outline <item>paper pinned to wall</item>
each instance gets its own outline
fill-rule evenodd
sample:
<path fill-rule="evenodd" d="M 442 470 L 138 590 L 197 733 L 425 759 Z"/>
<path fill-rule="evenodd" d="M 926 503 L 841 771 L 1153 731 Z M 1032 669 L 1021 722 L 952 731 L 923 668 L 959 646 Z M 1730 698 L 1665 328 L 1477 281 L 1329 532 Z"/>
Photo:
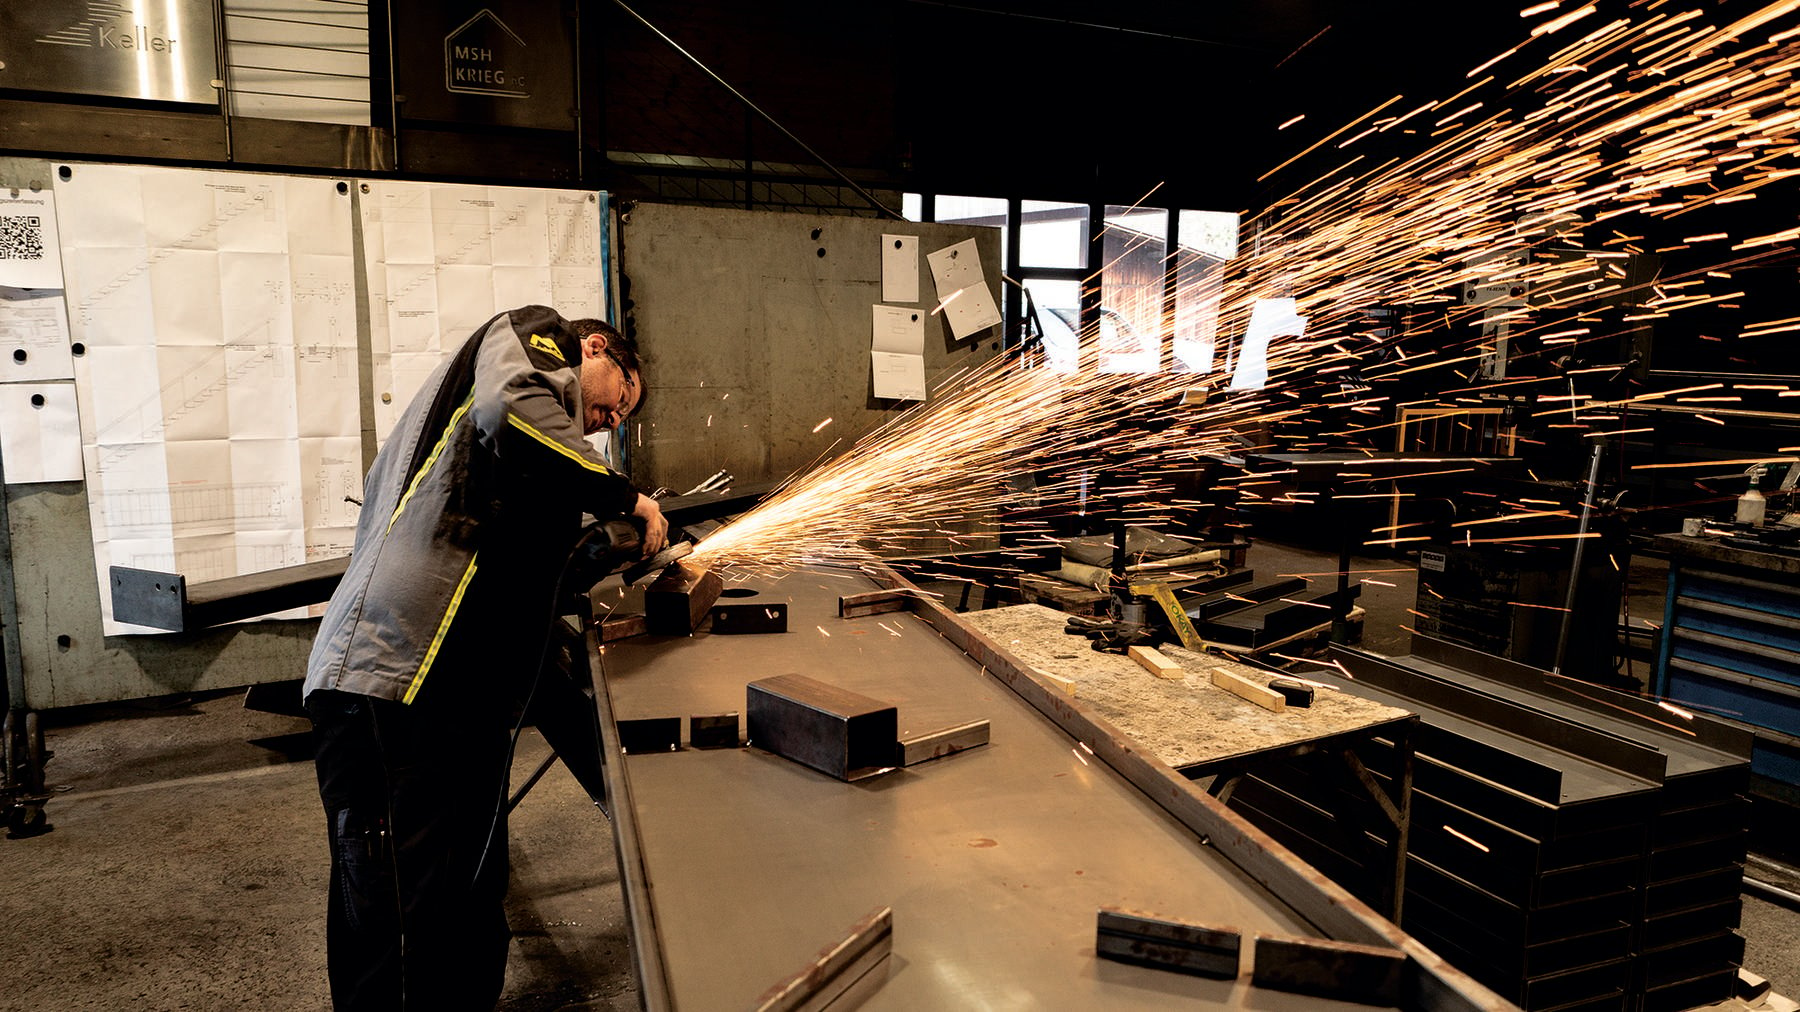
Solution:
<path fill-rule="evenodd" d="M 61 289 L 64 284 L 59 245 L 54 191 L 0 190 L 0 286 L 34 289 Z"/>
<path fill-rule="evenodd" d="M 18 484 L 82 480 L 83 467 L 75 388 L 72 382 L 0 384 L 0 459 L 4 464 L 6 484 Z"/>
<path fill-rule="evenodd" d="M 1256 299 L 1230 387 L 1231 390 L 1261 390 L 1268 382 L 1268 359 L 1270 347 L 1275 338 L 1286 336 L 1304 336 L 1306 319 L 1297 315 L 1295 298 Z"/>
<path fill-rule="evenodd" d="M 346 552 L 359 510 L 338 489 L 359 488 L 363 472 L 351 200 L 348 182 L 236 172 L 110 165 L 70 165 L 57 183 L 71 338 L 86 350 L 74 359 L 82 444 L 98 580 L 105 586 L 112 564 L 184 574 L 190 582 L 203 582 L 333 557 Z M 104 633 L 153 632 L 113 620 L 109 594 L 100 594 Z"/>
<path fill-rule="evenodd" d="M 938 311 L 943 312 L 955 337 L 960 340 L 1001 323 L 1002 319 L 983 271 L 975 241 L 971 238 L 927 255 L 939 299 Z"/>
<path fill-rule="evenodd" d="M 918 236 L 886 234 L 881 237 L 882 301 L 889 303 L 917 303 L 919 299 Z"/>
<path fill-rule="evenodd" d="M 924 364 L 922 356 L 871 351 L 871 358 L 874 396 L 888 399 L 922 401 L 926 399 Z"/>
<path fill-rule="evenodd" d="M 890 306 L 877 304 L 873 306 L 872 350 L 900 354 L 924 355 L 924 311 L 916 308 Z"/>
<path fill-rule="evenodd" d="M 879 398 L 909 400 L 925 400 L 925 379 L 923 349 L 924 337 L 924 311 L 916 308 L 878 305 L 872 307 L 873 318 L 871 356 L 874 395 Z"/>
<path fill-rule="evenodd" d="M 59 289 L 32 291 L 0 287 L 0 381 L 15 382 L 74 378 L 65 300 Z"/>
<path fill-rule="evenodd" d="M 385 442 L 399 416 L 434 369 L 484 322 L 501 311 L 536 304 L 552 307 L 570 319 L 605 316 L 599 193 L 585 191 L 377 180 L 360 202 L 370 297 L 370 324 L 377 441 Z"/>

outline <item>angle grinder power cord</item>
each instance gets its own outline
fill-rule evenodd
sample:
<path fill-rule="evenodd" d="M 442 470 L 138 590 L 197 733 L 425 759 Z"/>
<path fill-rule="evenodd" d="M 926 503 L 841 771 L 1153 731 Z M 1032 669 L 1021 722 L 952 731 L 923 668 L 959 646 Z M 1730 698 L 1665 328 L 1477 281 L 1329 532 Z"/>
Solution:
<path fill-rule="evenodd" d="M 648 560 L 641 557 L 646 528 L 642 518 L 632 517 L 597 521 L 587 526 L 571 548 L 556 579 L 552 593 L 550 613 L 546 617 L 544 637 L 533 670 L 532 680 L 510 737 L 500 790 L 490 827 L 470 883 L 471 889 L 478 883 L 510 796 L 510 775 L 517 744 L 532 701 L 536 694 L 552 638 L 551 624 L 559 619 L 565 587 L 590 587 L 617 572 L 630 586 L 693 552 L 694 543 L 677 540 Z"/>

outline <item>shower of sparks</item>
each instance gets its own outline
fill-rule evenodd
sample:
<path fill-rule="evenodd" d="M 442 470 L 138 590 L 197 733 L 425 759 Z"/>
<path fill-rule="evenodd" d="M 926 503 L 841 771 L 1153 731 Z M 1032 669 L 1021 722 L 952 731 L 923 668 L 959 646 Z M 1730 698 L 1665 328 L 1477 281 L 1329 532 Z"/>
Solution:
<path fill-rule="evenodd" d="M 1243 334 L 1257 298 L 1293 297 L 1307 333 L 1274 341 L 1262 390 L 1224 391 L 1218 372 L 1109 373 L 1099 334 L 1084 334 L 1073 372 L 1004 354 L 936 388 L 931 398 L 802 475 L 697 547 L 695 558 L 754 567 L 858 562 L 882 556 L 990 543 L 1001 514 L 1050 506 L 1151 526 L 1210 509 L 1214 497 L 1174 491 L 1213 457 L 1244 452 L 1242 434 L 1273 432 L 1291 449 L 1393 444 L 1393 410 L 1418 405 L 1472 417 L 1478 367 L 1495 342 L 1479 336 L 1421 351 L 1422 338 L 1509 325 L 1513 342 L 1534 338 L 1560 354 L 1584 346 L 1611 348 L 1632 328 L 1702 305 L 1730 308 L 1743 291 L 1707 292 L 1743 269 L 1793 256 L 1800 230 L 1773 216 L 1742 238 L 1718 231 L 1703 211 L 1771 187 L 1790 202 L 1800 166 L 1800 0 L 1783 0 L 1726 17 L 1721 6 L 1682 10 L 1664 3 L 1574 5 L 1536 4 L 1520 14 L 1538 19 L 1522 42 L 1471 69 L 1465 89 L 1437 103 L 1392 97 L 1277 167 L 1329 156 L 1339 163 L 1244 221 L 1238 257 L 1178 276 L 1177 317 L 1215 314 L 1220 337 Z M 1548 421 L 1580 430 L 1620 432 L 1623 410 L 1689 410 L 1663 398 L 1721 387 L 1716 384 L 1616 398 L 1578 392 L 1575 383 L 1607 379 L 1599 368 L 1586 375 L 1507 378 L 1513 392 L 1541 392 Z M 1636 277 L 1626 266 L 1648 224 L 1661 222 L 1710 262 L 1672 277 Z M 1248 475 L 1226 488 L 1241 504 L 1310 502 L 1267 475 Z M 1730 338 L 1747 341 L 1800 328 L 1800 317 L 1752 324 Z M 1422 152 L 1393 155 L 1402 123 L 1418 129 Z M 1466 543 L 1577 539 L 1573 533 L 1461 539 Z M 1434 398 L 1407 400 L 1429 376 L 1448 389 Z M 1204 404 L 1183 403 L 1183 393 L 1213 380 Z M 1019 479 L 1045 471 L 1065 476 L 1031 488 Z M 1146 348 L 1178 346 L 1184 334 L 1160 334 Z M 1539 521 L 1569 523 L 1564 512 L 1537 511 Z M 1336 408 L 1333 425 L 1319 425 L 1320 408 Z M 1376 307 L 1407 307 L 1374 320 Z"/>

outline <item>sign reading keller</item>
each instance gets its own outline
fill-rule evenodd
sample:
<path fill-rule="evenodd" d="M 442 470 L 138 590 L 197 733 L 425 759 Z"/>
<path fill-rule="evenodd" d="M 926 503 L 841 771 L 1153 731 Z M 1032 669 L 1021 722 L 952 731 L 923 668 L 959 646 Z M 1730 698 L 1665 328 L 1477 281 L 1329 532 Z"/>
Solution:
<path fill-rule="evenodd" d="M 59 2 L 8 0 L 0 5 L 0 88 L 59 93 L 77 93 L 179 103 L 216 104 L 218 95 L 210 84 L 218 75 L 212 0 L 167 0 L 154 4 L 126 4 L 101 0 Z"/>

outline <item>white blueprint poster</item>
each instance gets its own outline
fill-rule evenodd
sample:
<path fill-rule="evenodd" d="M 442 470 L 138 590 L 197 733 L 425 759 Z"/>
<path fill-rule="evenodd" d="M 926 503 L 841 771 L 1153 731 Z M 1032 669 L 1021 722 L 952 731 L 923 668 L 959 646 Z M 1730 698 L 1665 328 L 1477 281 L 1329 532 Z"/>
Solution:
<path fill-rule="evenodd" d="M 401 413 L 435 367 L 451 355 L 475 329 L 498 312 L 531 304 L 549 305 L 568 318 L 603 317 L 600 196 L 591 191 L 387 181 L 365 182 L 360 204 L 369 287 L 376 438 L 384 442 Z"/>
<path fill-rule="evenodd" d="M 74 164 L 56 182 L 71 341 L 82 350 L 74 358 L 84 459 L 101 587 L 114 564 L 182 573 L 191 584 L 292 565 L 347 553 L 358 511 L 343 495 L 360 493 L 362 473 L 350 186 L 331 180 L 162 168 Z M 100 594 L 106 633 L 146 631 L 112 621 L 110 594 Z"/>

